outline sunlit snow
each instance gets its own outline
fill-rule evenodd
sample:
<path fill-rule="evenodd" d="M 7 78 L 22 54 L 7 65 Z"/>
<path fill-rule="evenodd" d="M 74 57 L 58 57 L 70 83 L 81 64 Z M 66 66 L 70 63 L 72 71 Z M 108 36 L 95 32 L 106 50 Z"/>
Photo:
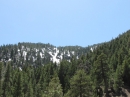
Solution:
<path fill-rule="evenodd" d="M 91 46 L 91 50 L 93 53 L 93 48 Z"/>
<path fill-rule="evenodd" d="M 58 59 L 56 58 L 59 52 L 59 51 L 56 47 L 55 49 L 56 51 L 53 56 L 52 52 L 49 52 L 49 53 L 52 57 L 53 58 L 49 59 L 53 61 L 53 63 L 57 62 L 55 63 L 60 63 L 60 59 Z"/>

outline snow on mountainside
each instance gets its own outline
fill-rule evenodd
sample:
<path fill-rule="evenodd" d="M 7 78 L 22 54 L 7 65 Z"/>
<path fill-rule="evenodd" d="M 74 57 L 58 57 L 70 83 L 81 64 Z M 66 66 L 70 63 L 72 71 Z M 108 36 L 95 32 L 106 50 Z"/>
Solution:
<path fill-rule="evenodd" d="M 13 61 L 13 62 L 18 64 L 21 65 L 26 61 L 27 61 L 34 65 L 37 63 L 38 65 L 37 61 L 42 63 L 38 63 L 40 64 L 44 64 L 47 63 L 51 61 L 54 63 L 56 62 L 58 64 L 64 59 L 70 62 L 72 56 L 73 56 L 77 59 L 82 55 L 87 53 L 87 52 L 91 50 L 93 52 L 94 48 L 95 50 L 97 46 L 86 47 L 74 46 L 57 47 L 54 46 L 49 44 L 35 43 L 37 44 L 33 43 L 18 43 L 18 45 L 6 45 L 0 46 L 0 61 Z"/>
<path fill-rule="evenodd" d="M 49 52 L 49 53 L 51 56 L 51 62 L 52 60 L 54 64 L 56 61 L 56 63 L 60 63 L 60 59 L 58 58 L 57 57 L 59 52 L 60 51 L 56 49 L 58 48 L 54 48 L 55 52 L 53 53 L 54 52 Z"/>

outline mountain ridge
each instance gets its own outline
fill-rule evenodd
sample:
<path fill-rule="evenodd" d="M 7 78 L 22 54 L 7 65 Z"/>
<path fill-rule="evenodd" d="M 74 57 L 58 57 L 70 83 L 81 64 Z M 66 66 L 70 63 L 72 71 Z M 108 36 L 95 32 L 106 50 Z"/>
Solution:
<path fill-rule="evenodd" d="M 0 61 L 13 61 L 14 63 L 18 62 L 19 64 L 23 63 L 22 64 L 26 61 L 30 61 L 29 62 L 34 64 L 35 66 L 35 61 L 40 60 L 43 62 L 40 64 L 45 64 L 51 61 L 54 63 L 56 62 L 58 64 L 64 59 L 70 62 L 71 58 L 71 57 L 75 57 L 77 60 L 81 55 L 85 55 L 87 52 L 92 51 L 97 48 L 96 47 L 100 44 L 96 44 L 91 46 L 86 47 L 76 46 L 61 46 L 57 47 L 48 43 L 49 44 L 39 43 L 35 43 L 25 42 L 21 43 L 19 42 L 18 44 L 14 44 L 14 45 L 11 44 L 0 46 Z"/>

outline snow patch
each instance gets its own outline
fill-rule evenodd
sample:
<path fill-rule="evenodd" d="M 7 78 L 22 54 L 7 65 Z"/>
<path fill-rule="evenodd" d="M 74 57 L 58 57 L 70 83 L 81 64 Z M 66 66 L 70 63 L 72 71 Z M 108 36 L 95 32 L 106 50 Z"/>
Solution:
<path fill-rule="evenodd" d="M 26 48 L 29 53 L 30 49 L 31 48 Z"/>
<path fill-rule="evenodd" d="M 76 58 L 77 59 L 79 59 L 78 55 Z"/>
<path fill-rule="evenodd" d="M 37 52 L 40 50 L 36 49 L 36 53 Z"/>
<path fill-rule="evenodd" d="M 11 61 L 10 57 L 8 61 Z"/>
<path fill-rule="evenodd" d="M 42 52 L 44 53 L 45 52 L 45 48 L 42 48 Z"/>
<path fill-rule="evenodd" d="M 23 68 L 19 67 L 19 70 L 22 71 L 22 69 Z"/>
<path fill-rule="evenodd" d="M 24 46 L 22 46 L 22 49 L 24 49 Z"/>
<path fill-rule="evenodd" d="M 18 52 L 20 52 L 20 49 L 18 49 Z"/>
<path fill-rule="evenodd" d="M 26 59 L 27 52 L 25 51 L 23 51 L 23 56 L 25 61 Z"/>
<path fill-rule="evenodd" d="M 68 55 L 70 58 L 70 52 L 68 50 Z"/>
<path fill-rule="evenodd" d="M 52 52 L 48 52 L 51 56 L 53 58 L 50 58 L 51 62 L 52 60 L 54 64 L 56 62 L 58 65 L 60 63 L 60 59 L 57 59 L 57 54 L 58 56 L 59 50 L 56 48 L 55 47 L 56 52 L 52 54 Z"/>
<path fill-rule="evenodd" d="M 44 58 L 42 52 L 40 52 L 41 59 L 42 58 Z"/>
<path fill-rule="evenodd" d="M 93 49 L 92 46 L 90 50 L 93 52 Z"/>
<path fill-rule="evenodd" d="M 70 52 L 74 55 L 75 52 L 74 51 Z"/>

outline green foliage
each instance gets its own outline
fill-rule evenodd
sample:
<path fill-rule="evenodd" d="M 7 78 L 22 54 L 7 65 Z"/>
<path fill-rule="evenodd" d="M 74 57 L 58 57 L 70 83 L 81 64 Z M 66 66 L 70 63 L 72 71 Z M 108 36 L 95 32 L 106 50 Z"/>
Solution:
<path fill-rule="evenodd" d="M 70 81 L 70 89 L 65 96 L 68 97 L 88 97 L 90 93 L 89 78 L 86 74 L 84 70 L 78 70 L 78 72 L 77 70 L 75 74 Z"/>
<path fill-rule="evenodd" d="M 68 72 L 69 68 L 69 62 L 65 61 L 62 61 L 60 65 L 59 71 L 58 74 L 60 81 L 60 82 L 62 85 L 63 89 L 63 93 L 65 93 L 67 90 L 66 91 L 67 87 L 69 87 L 68 84 L 69 86 L 68 82 L 69 84 L 69 74 L 68 76 L 69 70 Z"/>
<path fill-rule="evenodd" d="M 33 89 L 31 81 L 29 81 L 27 88 L 27 93 L 25 97 L 33 97 L 34 96 L 33 93 Z"/>
<path fill-rule="evenodd" d="M 116 38 L 111 40 L 111 41 L 100 44 L 95 45 L 85 48 L 78 46 L 74 46 L 58 47 L 59 51 L 60 50 L 58 55 L 61 55 L 64 51 L 66 54 L 71 51 L 75 51 L 75 55 L 71 55 L 69 58 L 64 55 L 62 60 L 60 64 L 50 62 L 50 56 L 45 50 L 44 55 L 46 55 L 42 59 L 40 53 L 42 51 L 41 47 L 46 49 L 50 48 L 53 49 L 55 46 L 48 44 L 44 44 L 40 43 L 36 44 L 30 43 L 18 43 L 18 45 L 6 45 L 0 46 L 0 61 L 4 61 L 0 63 L 0 97 L 62 97 L 64 94 L 64 97 L 102 97 L 103 93 L 107 94 L 108 97 L 108 89 L 114 90 L 117 94 L 119 92 L 119 88 L 121 88 L 125 85 L 130 86 L 130 34 L 130 30 Z M 26 58 L 23 56 L 23 52 L 28 50 Z M 36 56 L 36 50 L 37 48 L 40 52 L 37 52 Z M 91 47 L 95 50 L 90 51 Z M 64 59 L 66 59 L 71 60 L 69 62 Z M 12 61 L 8 62 L 11 57 Z M 78 55 L 79 59 L 76 59 Z M 33 59 L 37 59 L 36 61 Z"/>
<path fill-rule="evenodd" d="M 107 56 L 103 53 L 101 53 L 97 58 L 97 59 L 94 63 L 93 70 L 94 68 L 93 73 L 93 79 L 95 87 L 98 89 L 98 87 L 102 86 L 102 84 L 105 88 L 104 92 L 109 93 L 107 91 L 108 87 L 108 83 L 109 75 L 108 76 L 109 72 L 108 74 L 109 68 L 107 62 Z M 108 95 L 107 93 L 106 95 Z"/>
<path fill-rule="evenodd" d="M 18 97 L 24 97 L 23 92 L 23 75 L 21 71 L 18 71 L 18 75 L 15 88 L 15 94 L 16 92 L 15 96 Z"/>
<path fill-rule="evenodd" d="M 10 62 L 9 64 L 8 62 L 6 71 L 5 75 L 2 89 L 3 91 L 3 96 L 6 97 L 11 97 L 12 95 L 12 72 L 11 74 L 12 68 Z"/>
<path fill-rule="evenodd" d="M 2 97 L 2 92 L 3 92 L 2 88 L 3 78 L 2 74 L 3 76 L 2 72 L 3 68 L 3 64 L 4 63 L 0 62 L 0 97 Z"/>
<path fill-rule="evenodd" d="M 47 91 L 44 91 L 43 97 L 63 97 L 63 93 L 62 89 L 59 78 L 58 77 L 56 73 L 51 80 L 48 87 L 47 86 Z"/>
<path fill-rule="evenodd" d="M 113 85 L 115 92 L 119 92 L 119 88 L 123 86 L 122 75 L 122 70 L 121 66 L 118 66 L 115 73 L 114 80 L 114 85 Z"/>

